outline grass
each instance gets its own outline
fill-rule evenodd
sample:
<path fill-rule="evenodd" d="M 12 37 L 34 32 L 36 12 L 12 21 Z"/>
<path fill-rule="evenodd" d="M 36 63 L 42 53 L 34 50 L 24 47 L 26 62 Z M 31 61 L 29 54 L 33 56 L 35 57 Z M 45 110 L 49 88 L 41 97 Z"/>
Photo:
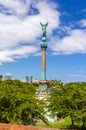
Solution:
<path fill-rule="evenodd" d="M 43 128 L 53 128 L 66 129 L 67 130 L 68 129 L 72 129 L 73 130 L 75 128 L 78 130 L 86 130 L 86 126 L 85 128 L 83 128 L 81 123 L 79 121 L 78 125 L 76 122 L 73 127 L 71 121 L 70 117 L 66 117 L 66 118 L 61 120 L 54 123 L 50 123 L 49 125 L 42 124 L 44 123 L 37 124 L 37 126 L 39 126 Z"/>
<path fill-rule="evenodd" d="M 43 129 L 43 127 L 46 128 L 64 128 L 65 129 L 70 127 L 71 125 L 71 119 L 68 117 L 66 117 L 63 121 L 63 119 L 54 123 L 49 123 L 49 125 L 47 125 L 43 123 L 36 124 L 38 125 L 36 126 L 41 126 Z"/>
<path fill-rule="evenodd" d="M 63 122 L 59 122 L 55 124 L 52 124 L 52 127 L 55 128 L 65 128 L 63 129 L 68 128 L 71 126 L 71 119 L 68 117 L 66 117 Z"/>

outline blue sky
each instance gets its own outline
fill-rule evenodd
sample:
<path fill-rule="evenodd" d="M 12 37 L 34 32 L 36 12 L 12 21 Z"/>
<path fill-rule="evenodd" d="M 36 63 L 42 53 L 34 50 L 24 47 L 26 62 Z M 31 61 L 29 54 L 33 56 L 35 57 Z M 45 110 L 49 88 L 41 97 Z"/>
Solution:
<path fill-rule="evenodd" d="M 86 59 L 85 61 L 86 55 L 86 1 L 84 0 L 4 0 L 0 0 L 0 74 L 4 76 L 8 73 L 12 74 L 13 79 L 24 79 L 26 75 L 32 75 L 34 80 L 35 79 L 41 79 L 41 48 L 40 48 L 42 32 L 41 30 L 40 21 L 43 23 L 49 22 L 47 29 L 47 42 L 48 46 L 47 51 L 47 79 L 53 79 L 62 80 L 63 82 L 78 81 L 86 81 Z"/>

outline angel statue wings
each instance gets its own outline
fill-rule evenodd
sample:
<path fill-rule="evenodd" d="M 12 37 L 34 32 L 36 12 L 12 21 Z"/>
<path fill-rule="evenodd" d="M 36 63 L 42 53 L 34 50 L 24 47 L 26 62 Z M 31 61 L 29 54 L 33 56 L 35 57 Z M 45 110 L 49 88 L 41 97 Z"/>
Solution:
<path fill-rule="evenodd" d="M 42 37 L 46 37 L 46 28 L 48 24 L 48 21 L 46 24 L 42 24 L 40 21 L 40 23 L 42 27 Z"/>

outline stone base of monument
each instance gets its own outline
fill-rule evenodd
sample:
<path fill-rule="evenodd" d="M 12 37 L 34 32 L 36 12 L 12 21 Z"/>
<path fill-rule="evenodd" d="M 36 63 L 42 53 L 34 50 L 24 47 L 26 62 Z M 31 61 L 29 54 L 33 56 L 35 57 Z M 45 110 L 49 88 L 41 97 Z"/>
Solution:
<path fill-rule="evenodd" d="M 39 80 L 39 84 L 48 84 L 48 80 Z"/>
<path fill-rule="evenodd" d="M 47 80 L 40 80 L 39 83 L 39 89 L 36 90 L 36 94 L 39 100 L 45 100 L 46 101 L 47 97 L 50 95 L 51 91 L 48 87 L 48 85 L 49 81 Z M 49 122 L 54 122 L 55 121 L 55 117 L 52 117 L 50 112 L 47 112 L 45 116 Z M 46 103 L 47 103 L 48 102 L 46 102 Z M 46 109 L 46 108 L 45 107 L 45 109 Z"/>
<path fill-rule="evenodd" d="M 42 92 L 47 92 L 48 86 L 47 88 L 48 80 L 40 80 L 39 83 L 39 90 Z"/>
<path fill-rule="evenodd" d="M 41 99 L 46 98 L 49 94 L 48 85 L 47 87 L 48 83 L 48 80 L 40 80 L 39 83 L 39 89 L 36 90 L 36 95 Z"/>

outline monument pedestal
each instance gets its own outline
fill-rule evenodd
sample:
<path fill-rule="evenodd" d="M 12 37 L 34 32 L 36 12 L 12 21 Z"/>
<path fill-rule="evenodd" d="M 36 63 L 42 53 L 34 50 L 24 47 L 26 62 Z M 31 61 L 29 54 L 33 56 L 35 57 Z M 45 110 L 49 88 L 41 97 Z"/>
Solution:
<path fill-rule="evenodd" d="M 39 90 L 43 92 L 45 92 L 47 90 L 47 86 L 48 82 L 47 80 L 40 80 L 39 83 Z"/>
<path fill-rule="evenodd" d="M 38 97 L 42 98 L 46 97 L 49 93 L 48 92 L 47 83 L 48 85 L 48 80 L 40 80 L 39 83 L 39 88 L 36 93 L 38 96 Z"/>

